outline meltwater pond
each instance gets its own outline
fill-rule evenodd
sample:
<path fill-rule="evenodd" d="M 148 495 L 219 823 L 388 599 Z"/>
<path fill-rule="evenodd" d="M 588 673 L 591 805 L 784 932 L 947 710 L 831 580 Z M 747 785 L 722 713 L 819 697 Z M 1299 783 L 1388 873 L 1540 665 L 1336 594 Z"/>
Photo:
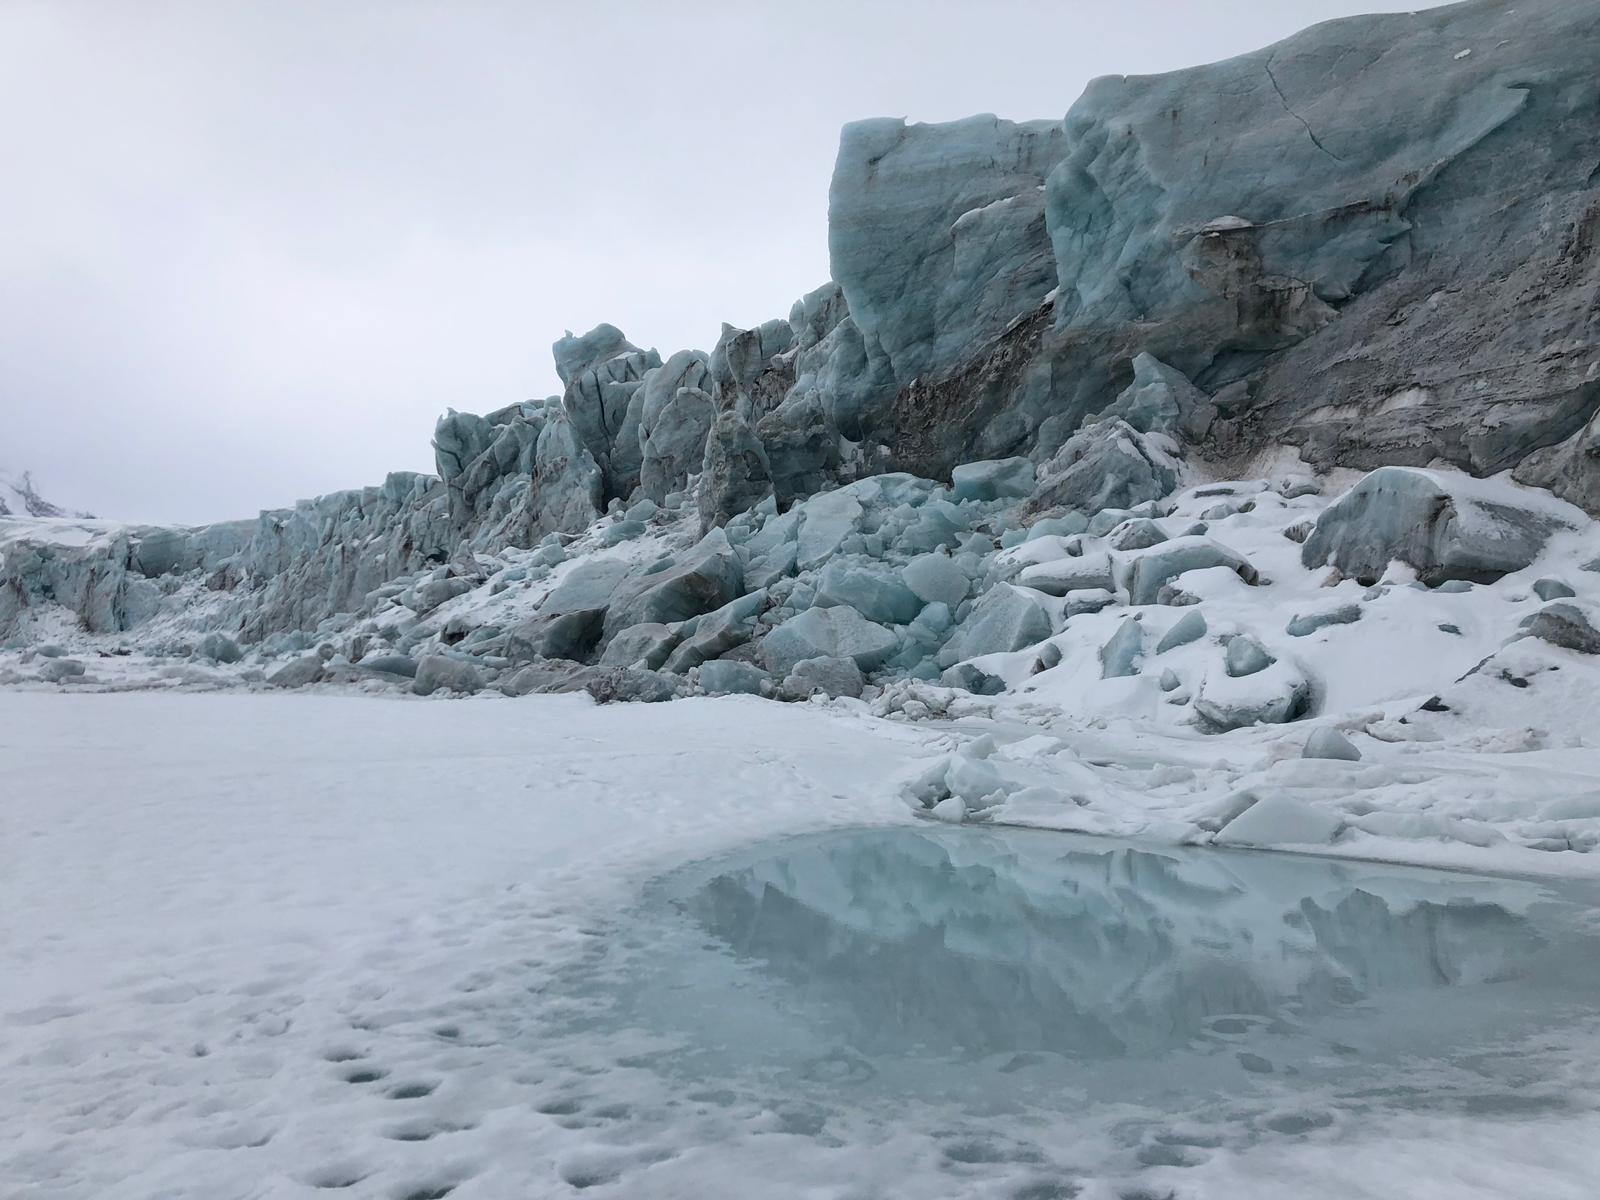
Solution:
<path fill-rule="evenodd" d="M 976 1116 L 1125 1104 L 1199 1114 L 1254 1097 L 1315 1096 L 1310 1115 L 1280 1117 L 1287 1124 L 1329 1122 L 1331 1109 L 1398 1109 L 1512 1117 L 1593 1107 L 1593 1083 L 1536 1066 L 1600 1017 L 1600 930 L 1594 888 L 1262 853 L 1140 846 L 1072 835 L 1014 830 L 891 828 L 841 831 L 776 841 L 678 872 L 652 885 L 632 935 L 584 985 L 604 994 L 581 1023 L 648 1033 L 650 1069 L 698 1095 L 732 1094 L 742 1087 L 769 1096 L 893 1112 L 928 1103 Z"/>

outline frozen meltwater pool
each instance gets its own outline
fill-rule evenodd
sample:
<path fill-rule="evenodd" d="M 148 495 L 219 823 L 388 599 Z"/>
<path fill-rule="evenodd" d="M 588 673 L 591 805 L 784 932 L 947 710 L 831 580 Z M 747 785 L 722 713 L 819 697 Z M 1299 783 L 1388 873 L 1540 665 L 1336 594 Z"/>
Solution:
<path fill-rule="evenodd" d="M 630 937 L 579 985 L 604 996 L 576 1022 L 648 1034 L 653 1049 L 638 1059 L 684 1094 L 811 1103 L 814 1115 L 847 1108 L 886 1116 L 929 1105 L 975 1118 L 1123 1105 L 1222 1120 L 1221 1105 L 1256 1103 L 1265 1126 L 1288 1134 L 1381 1108 L 1511 1118 L 1594 1108 L 1593 1081 L 1539 1066 L 1543 1054 L 1570 1067 L 1562 1048 L 1600 1016 L 1600 931 L 1594 888 L 1272 854 L 1132 845 L 1094 838 L 1015 830 L 889 828 L 843 831 L 777 841 L 677 872 L 651 886 Z"/>

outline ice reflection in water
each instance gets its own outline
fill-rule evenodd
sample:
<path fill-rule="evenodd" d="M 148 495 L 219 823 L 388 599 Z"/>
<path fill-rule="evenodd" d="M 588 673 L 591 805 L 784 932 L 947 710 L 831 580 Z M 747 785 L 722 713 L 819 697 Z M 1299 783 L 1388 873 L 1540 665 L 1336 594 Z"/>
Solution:
<path fill-rule="evenodd" d="M 1451 1065 L 1495 1039 L 1591 1013 L 1600 978 L 1600 938 L 1590 922 L 1591 896 L 1528 882 L 1272 855 L 1135 847 L 1093 839 L 1009 831 L 845 831 L 775 843 L 671 877 L 657 898 L 691 919 L 661 933 L 649 962 L 632 964 L 620 1014 L 682 1038 L 674 1068 L 702 1076 L 758 1069 L 806 1080 L 971 1098 L 975 1090 L 1020 1097 L 1032 1088 L 1055 1098 L 1146 1095 L 1153 1091 L 1230 1088 L 1243 1075 L 1331 1077 L 1405 1058 Z"/>

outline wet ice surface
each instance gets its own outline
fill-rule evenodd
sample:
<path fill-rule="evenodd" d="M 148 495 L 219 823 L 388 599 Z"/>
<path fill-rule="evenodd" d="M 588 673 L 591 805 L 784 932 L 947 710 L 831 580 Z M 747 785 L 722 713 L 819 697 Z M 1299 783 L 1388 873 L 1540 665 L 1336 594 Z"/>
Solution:
<path fill-rule="evenodd" d="M 1569 1118 L 1595 1111 L 1594 1079 L 1574 1079 L 1566 1049 L 1593 1022 L 1600 985 L 1600 938 L 1592 888 L 1257 853 L 1137 847 L 1104 840 L 1016 830 L 868 829 L 785 839 L 673 874 L 653 886 L 631 932 L 559 985 L 569 997 L 592 999 L 559 1026 L 579 1041 L 635 1035 L 651 1047 L 623 1063 L 652 1072 L 664 1091 L 738 1125 L 811 1138 L 825 1146 L 915 1129 L 936 1139 L 948 1169 L 976 1184 L 994 1174 L 999 1196 L 1074 1195 L 1108 1175 L 1124 1180 L 1105 1195 L 1141 1196 L 1140 1171 L 1193 1166 L 1273 1140 L 1329 1137 L 1402 1114 L 1496 1123 Z"/>

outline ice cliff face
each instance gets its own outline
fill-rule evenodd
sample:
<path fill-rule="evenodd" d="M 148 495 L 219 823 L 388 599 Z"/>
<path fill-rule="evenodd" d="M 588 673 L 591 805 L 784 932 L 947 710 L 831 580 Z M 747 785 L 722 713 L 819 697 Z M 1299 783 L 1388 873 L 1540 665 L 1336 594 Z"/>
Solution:
<path fill-rule="evenodd" d="M 196 657 L 287 685 L 331 681 L 449 692 L 565 690 L 655 699 L 697 691 L 877 696 L 897 714 L 943 712 L 952 690 L 989 695 L 1084 679 L 1074 694 L 1215 734 L 1443 688 L 1463 677 L 1526 679 L 1527 638 L 1566 655 L 1600 651 L 1600 552 L 1588 514 L 1600 508 L 1600 8 L 1583 0 L 1476 1 L 1427 13 L 1334 21 L 1255 54 L 1170 75 L 1098 79 L 1062 121 L 861 122 L 845 128 L 829 200 L 833 279 L 755 329 L 725 327 L 709 349 L 643 350 L 610 324 L 553 344 L 562 393 L 482 415 L 448 412 L 434 431 L 437 470 L 204 529 L 159 529 L 75 520 L 28 500 L 29 520 L 0 518 L 0 634 L 21 654 L 81 632 L 101 651 Z M 1342 689 L 1341 658 L 1376 643 L 1384 599 L 1409 582 L 1408 609 L 1441 617 L 1409 642 L 1433 646 L 1427 671 Z M 988 794 L 951 785 L 928 791 L 926 806 L 981 810 Z M 1437 595 L 1501 595 L 1465 624 Z M 78 678 L 52 657 L 20 677 Z"/>
<path fill-rule="evenodd" d="M 1593 509 L 1600 500 L 1600 358 L 1600 259 L 1594 252 L 1600 232 L 1600 9 L 1562 0 L 1513 6 L 1483 0 L 1429 12 L 1328 22 L 1256 54 L 1168 75 L 1098 79 L 1060 126 L 1017 126 L 987 118 L 934 127 L 870 121 L 846 128 L 830 199 L 832 264 L 872 361 L 888 367 L 876 431 L 907 468 L 937 473 L 965 459 L 1015 453 L 1044 457 L 1126 386 L 1134 357 L 1146 352 L 1182 372 L 1212 400 L 1192 439 L 1211 453 L 1233 455 L 1288 441 L 1319 467 L 1446 461 L 1478 474 L 1509 469 Z"/>

